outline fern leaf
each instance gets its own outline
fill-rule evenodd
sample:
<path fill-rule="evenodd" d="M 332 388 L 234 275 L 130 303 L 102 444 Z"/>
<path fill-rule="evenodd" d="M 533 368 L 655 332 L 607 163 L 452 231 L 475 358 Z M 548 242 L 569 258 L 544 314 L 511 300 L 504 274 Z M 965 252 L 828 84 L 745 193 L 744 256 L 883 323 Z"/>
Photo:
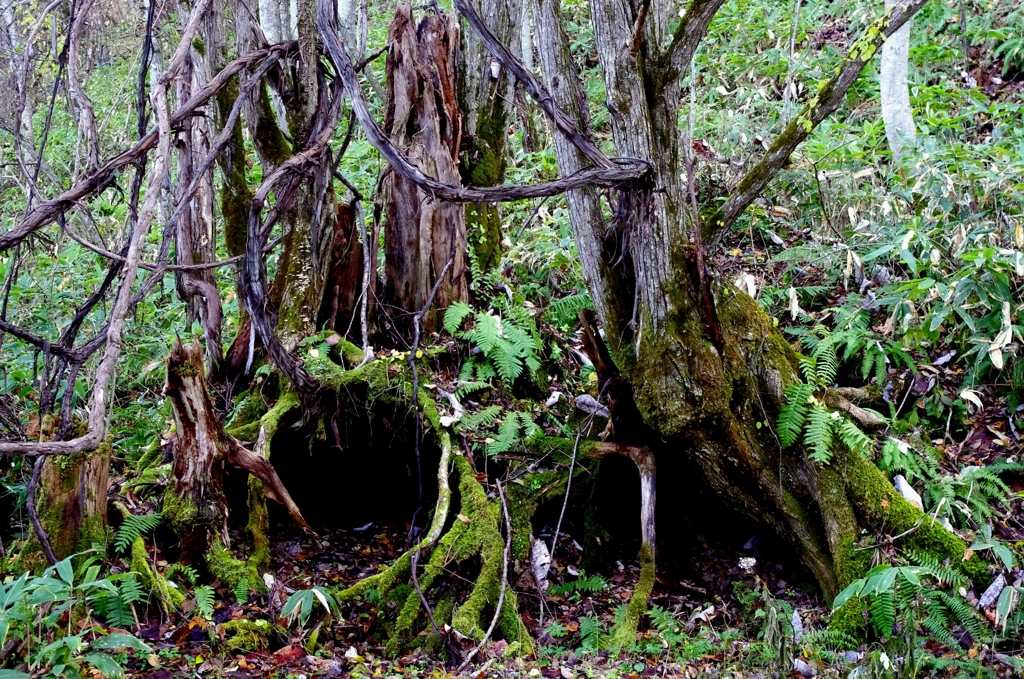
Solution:
<path fill-rule="evenodd" d="M 778 427 L 780 440 L 784 448 L 792 445 L 798 440 L 803 428 L 812 395 L 813 387 L 807 383 L 794 384 L 786 390 L 786 402 L 780 409 L 778 420 Z"/>
<path fill-rule="evenodd" d="M 849 450 L 865 454 L 869 453 L 873 447 L 871 440 L 851 421 L 845 417 L 841 417 L 833 422 L 837 423 L 836 431 L 841 441 Z"/>
<path fill-rule="evenodd" d="M 212 618 L 214 606 L 214 589 L 208 585 L 203 585 L 195 588 L 194 593 L 197 609 L 202 617 L 207 619 Z"/>
<path fill-rule="evenodd" d="M 156 528 L 160 523 L 162 518 L 159 512 L 148 515 L 133 515 L 127 516 L 118 530 L 114 543 L 116 549 L 120 552 L 125 552 L 134 541 L 143 534 Z"/>
<path fill-rule="evenodd" d="M 810 408 L 807 425 L 804 434 L 804 444 L 810 449 L 809 458 L 826 465 L 830 460 L 833 436 L 832 414 L 816 401 Z"/>
<path fill-rule="evenodd" d="M 453 336 L 466 317 L 472 313 L 472 309 L 469 304 L 462 302 L 454 302 L 445 312 L 443 321 L 443 325 L 447 333 Z"/>

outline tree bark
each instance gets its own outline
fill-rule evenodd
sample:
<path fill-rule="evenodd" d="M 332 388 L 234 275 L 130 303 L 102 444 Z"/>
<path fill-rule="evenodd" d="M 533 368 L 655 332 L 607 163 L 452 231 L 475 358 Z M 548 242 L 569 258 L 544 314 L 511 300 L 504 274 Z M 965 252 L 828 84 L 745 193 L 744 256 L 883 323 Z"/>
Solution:
<path fill-rule="evenodd" d="M 471 31 L 462 31 L 459 67 L 459 98 L 464 117 L 462 132 L 460 172 L 464 184 L 476 186 L 496 186 L 504 183 L 508 129 L 515 93 L 515 83 L 498 61 L 494 59 L 476 34 Z M 500 263 L 502 235 L 501 205 L 497 203 L 468 203 L 465 207 L 470 243 L 476 258 L 477 267 L 482 271 L 490 271 Z M 519 33 L 525 2 L 521 0 L 476 0 L 473 4 L 495 37 L 515 55 L 519 56 L 522 45 Z"/>
<path fill-rule="evenodd" d="M 105 546 L 107 538 L 107 500 L 111 448 L 109 439 L 95 451 L 45 459 L 36 494 L 36 507 L 40 523 L 48 538 L 54 557 L 59 560 L 89 549 L 95 544 Z M 27 571 L 36 570 L 47 565 L 39 539 L 32 533 L 20 557 L 21 566 Z M 44 426 L 52 431 L 52 418 L 47 416 L 51 426 Z"/>
<path fill-rule="evenodd" d="M 418 169 L 430 177 L 452 185 L 460 185 L 458 166 L 462 121 L 456 90 L 456 61 L 459 37 L 458 22 L 450 16 L 428 15 L 416 25 L 409 5 L 400 6 L 389 30 L 387 65 L 387 108 L 384 131 Z M 423 309 L 441 272 L 451 263 L 437 292 L 434 307 L 439 310 L 468 299 L 465 214 L 463 206 L 438 200 L 398 173 L 389 172 L 383 185 L 386 304 L 392 309 L 391 324 L 403 336 L 411 336 L 411 315 Z M 437 324 L 437 311 L 430 311 L 421 322 L 423 332 L 432 332 Z"/>

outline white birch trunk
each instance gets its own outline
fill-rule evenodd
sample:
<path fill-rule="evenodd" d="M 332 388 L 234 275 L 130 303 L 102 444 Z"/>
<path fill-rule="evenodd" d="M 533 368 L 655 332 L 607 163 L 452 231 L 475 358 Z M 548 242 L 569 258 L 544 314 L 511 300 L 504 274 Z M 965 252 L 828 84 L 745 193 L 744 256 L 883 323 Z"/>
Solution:
<path fill-rule="evenodd" d="M 909 94 L 908 73 L 908 64 L 911 22 L 907 22 L 883 44 L 881 52 L 880 83 L 882 114 L 889 148 L 896 162 L 900 159 L 904 148 L 912 146 L 917 142 Z M 897 0 L 886 0 L 885 5 L 887 10 L 897 4 Z"/>

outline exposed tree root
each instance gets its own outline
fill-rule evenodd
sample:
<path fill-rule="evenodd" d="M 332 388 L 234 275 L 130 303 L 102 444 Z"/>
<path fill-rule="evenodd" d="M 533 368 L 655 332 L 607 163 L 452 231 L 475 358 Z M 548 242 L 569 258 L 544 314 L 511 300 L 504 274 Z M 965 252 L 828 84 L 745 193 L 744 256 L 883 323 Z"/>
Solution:
<path fill-rule="evenodd" d="M 499 502 L 489 500 L 469 461 L 461 455 L 454 455 L 454 464 L 461 501 L 459 514 L 431 551 L 419 583 L 422 590 L 427 593 L 451 564 L 461 564 L 475 557 L 480 559 L 480 571 L 465 602 L 457 605 L 452 601 L 438 603 L 434 612 L 439 625 L 449 625 L 457 634 L 479 641 L 489 625 L 489 615 L 502 599 L 497 628 L 509 644 L 508 655 L 531 653 L 533 648 L 532 640 L 518 612 L 515 594 L 509 590 L 501 597 L 501 576 L 504 559 L 504 542 L 500 529 L 502 512 Z M 394 590 L 393 597 L 401 606 L 386 648 L 388 653 L 396 654 L 413 641 L 417 625 L 422 625 L 420 596 L 408 587 L 399 587 L 410 575 L 412 550 L 404 554 L 389 568 L 335 594 L 339 602 L 351 601 L 373 589 L 384 599 Z M 444 521 L 438 511 L 428 537 L 443 529 Z M 429 538 L 419 545 L 422 550 L 430 547 Z M 428 644 L 440 642 L 431 634 L 427 640 Z"/>

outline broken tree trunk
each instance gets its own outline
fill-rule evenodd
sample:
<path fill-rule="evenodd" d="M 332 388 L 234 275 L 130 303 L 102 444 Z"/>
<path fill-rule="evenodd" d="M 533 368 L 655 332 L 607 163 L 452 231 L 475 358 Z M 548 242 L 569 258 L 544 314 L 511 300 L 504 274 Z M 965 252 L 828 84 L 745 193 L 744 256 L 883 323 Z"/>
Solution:
<path fill-rule="evenodd" d="M 227 530 L 228 511 L 223 490 L 223 480 L 227 464 L 247 471 L 262 482 L 268 497 L 282 504 L 300 527 L 312 532 L 272 466 L 263 456 L 248 450 L 226 433 L 214 410 L 212 399 L 206 385 L 203 363 L 203 349 L 197 340 L 186 346 L 176 339 L 168 357 L 165 393 L 171 401 L 176 432 L 172 468 L 172 482 L 165 493 L 163 514 L 179 536 L 182 561 L 207 568 L 210 573 L 233 586 L 243 577 L 249 578 L 250 584 L 258 584 L 258 573 L 249 573 L 244 565 L 229 553 L 230 541 Z"/>
<path fill-rule="evenodd" d="M 357 207 L 354 199 L 351 203 L 339 203 L 336 207 L 336 218 L 330 268 L 328 272 L 326 288 L 318 322 L 318 327 L 334 330 L 347 339 L 364 346 L 369 339 L 361 336 L 362 329 L 359 318 L 364 281 L 365 257 L 357 223 Z M 374 300 L 373 274 L 370 275 L 367 290 L 368 302 Z M 367 316 L 372 316 L 372 305 L 367 304 Z M 371 246 L 370 261 L 374 260 L 376 254 Z"/>
<path fill-rule="evenodd" d="M 459 158 L 462 118 L 456 91 L 456 59 L 459 41 L 458 22 L 450 16 L 430 14 L 415 25 L 410 6 L 400 6 L 389 30 L 387 65 L 388 99 L 384 130 L 414 165 L 430 177 L 451 185 L 460 185 Z M 402 336 L 412 336 L 412 315 L 423 308 L 439 276 L 451 262 L 436 294 L 434 307 L 441 311 L 456 302 L 468 301 L 465 212 L 463 206 L 438 200 L 396 172 L 389 172 L 383 184 L 386 303 L 391 310 L 391 324 Z M 437 311 L 431 311 L 421 320 L 424 333 L 436 328 Z"/>

